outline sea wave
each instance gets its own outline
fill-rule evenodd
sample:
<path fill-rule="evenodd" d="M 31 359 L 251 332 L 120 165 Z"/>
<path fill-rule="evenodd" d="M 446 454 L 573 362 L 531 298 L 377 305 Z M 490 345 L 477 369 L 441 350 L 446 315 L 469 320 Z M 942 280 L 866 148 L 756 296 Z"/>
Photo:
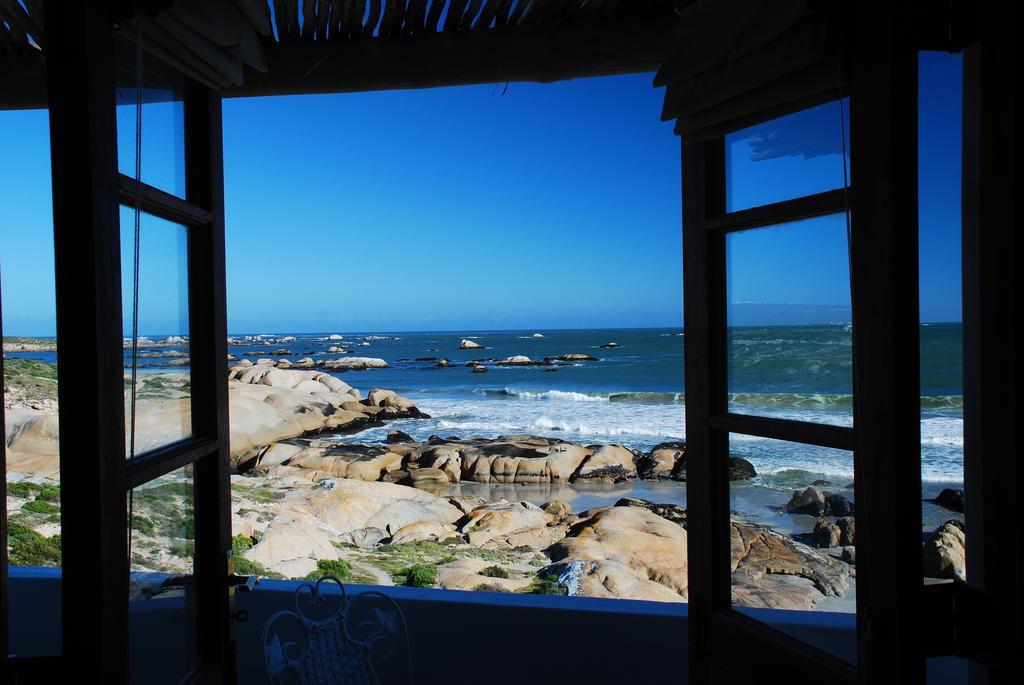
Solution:
<path fill-rule="evenodd" d="M 685 393 L 644 391 L 602 392 L 555 389 L 537 390 L 506 388 L 473 389 L 473 394 L 496 398 L 538 401 L 587 402 L 611 402 L 653 404 L 685 404 Z M 756 408 L 833 410 L 851 410 L 854 403 L 852 394 L 834 393 L 739 392 L 729 394 L 730 404 Z M 959 395 L 921 396 L 921 408 L 927 410 L 962 410 L 963 398 Z"/>

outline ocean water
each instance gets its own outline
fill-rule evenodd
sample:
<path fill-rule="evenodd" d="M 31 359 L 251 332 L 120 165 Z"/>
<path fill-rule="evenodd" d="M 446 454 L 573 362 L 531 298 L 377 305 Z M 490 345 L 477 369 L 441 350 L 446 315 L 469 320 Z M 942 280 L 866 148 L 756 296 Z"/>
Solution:
<path fill-rule="evenodd" d="M 532 433 L 586 444 L 613 442 L 644 451 L 663 441 L 685 439 L 685 391 L 682 332 L 674 329 L 594 329 L 582 330 L 407 332 L 344 332 L 344 343 L 328 340 L 327 335 L 264 331 L 251 333 L 277 339 L 292 334 L 296 339 L 284 343 L 233 345 L 229 350 L 238 357 L 254 359 L 282 347 L 293 353 L 273 358 L 368 356 L 385 359 L 391 368 L 336 374 L 364 392 L 374 387 L 390 388 L 413 399 L 431 418 L 390 423 L 421 440 L 429 436 L 490 437 L 514 433 Z M 852 367 L 849 325 L 738 327 L 730 332 L 729 386 L 732 411 L 839 425 L 852 425 Z M 962 483 L 963 427 L 961 377 L 961 325 L 935 324 L 921 326 L 922 477 L 928 484 Z M 822 477 L 844 484 L 854 477 L 850 455 L 839 451 L 734 435 L 729 449 L 753 462 L 765 485 L 786 489 Z M 474 373 L 466 362 L 524 355 L 536 360 L 564 354 L 586 354 L 598 359 L 546 366 L 502 367 L 486 360 L 487 373 Z M 375 428 L 345 439 L 370 442 L 383 440 L 388 428 Z M 459 349 L 461 339 L 472 339 L 485 349 Z M 349 355 L 325 353 L 331 345 L 344 345 Z M 52 360 L 53 354 L 9 354 Z M 448 359 L 451 365 L 439 369 L 436 359 Z"/>
<path fill-rule="evenodd" d="M 421 440 L 429 436 L 490 437 L 513 433 L 532 433 L 584 443 L 614 442 L 645 451 L 663 441 L 685 439 L 685 382 L 683 370 L 683 333 L 672 329 L 567 330 L 344 334 L 349 354 L 384 358 L 392 368 L 339 374 L 346 382 L 358 388 L 387 387 L 411 397 L 432 418 L 392 424 Z M 731 330 L 729 385 L 732 411 L 839 425 L 852 425 L 852 370 L 850 326 L 842 325 L 747 327 Z M 962 451 L 961 328 L 959 324 L 922 325 L 922 477 L 932 483 L 962 482 Z M 750 460 L 767 481 L 784 488 L 821 477 L 848 482 L 853 476 L 852 457 L 838 451 L 733 435 L 730 450 Z M 531 367 L 502 367 L 486 361 L 487 373 L 473 373 L 467 362 L 525 355 L 535 360 L 566 354 L 586 354 L 598 359 Z M 321 340 L 321 336 L 301 336 L 284 346 L 299 357 L 339 343 Z M 383 440 L 388 428 L 377 428 L 347 439 Z M 461 339 L 472 339 L 485 349 L 459 349 Z M 434 358 L 450 360 L 449 367 L 439 368 Z"/>

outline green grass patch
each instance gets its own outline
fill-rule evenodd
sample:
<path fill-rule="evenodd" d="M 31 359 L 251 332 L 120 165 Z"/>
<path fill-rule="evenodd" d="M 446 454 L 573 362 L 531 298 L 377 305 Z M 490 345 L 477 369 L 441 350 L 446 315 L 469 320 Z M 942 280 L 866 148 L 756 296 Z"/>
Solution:
<path fill-rule="evenodd" d="M 41 499 L 35 499 L 25 503 L 21 508 L 21 511 L 38 514 L 59 514 L 60 510 L 60 507 L 54 504 Z"/>
<path fill-rule="evenodd" d="M 509 592 L 508 590 L 499 585 L 491 583 L 486 583 L 475 586 L 472 591 L 487 592 L 492 592 L 505 593 Z"/>
<path fill-rule="evenodd" d="M 254 545 L 253 539 L 249 536 L 246 536 L 241 534 L 233 535 L 232 542 L 232 547 L 233 551 L 239 552 L 251 549 Z"/>
<path fill-rule="evenodd" d="M 242 556 L 241 553 L 236 551 L 233 555 L 234 572 L 238 575 L 251 576 L 274 579 L 282 579 L 283 575 L 269 570 L 259 563 L 250 560 Z"/>
<path fill-rule="evenodd" d="M 26 499 L 32 498 L 53 503 L 59 503 L 60 497 L 60 485 L 40 484 L 27 481 L 21 481 L 8 484 L 7 489 L 8 495 Z"/>
<path fill-rule="evenodd" d="M 544 576 L 537 576 L 531 584 L 525 591 L 528 594 L 559 595 L 564 596 L 568 594 L 568 589 L 558 584 L 554 576 L 546 575 Z"/>
<path fill-rule="evenodd" d="M 57 368 L 56 364 L 27 359 L 11 359 L 4 362 L 4 385 L 7 390 L 19 390 L 28 401 L 43 400 L 57 400 Z"/>
<path fill-rule="evenodd" d="M 132 516 L 132 524 L 135 531 L 142 534 L 150 537 L 154 537 L 156 532 L 155 525 L 153 521 L 145 516 L 136 514 Z"/>
<path fill-rule="evenodd" d="M 8 544 L 9 564 L 16 566 L 60 566 L 62 561 L 60 535 L 55 535 L 48 538 L 25 525 L 12 521 L 8 521 Z"/>
<path fill-rule="evenodd" d="M 318 580 L 321 576 L 330 575 L 335 577 L 343 582 L 347 582 L 352 574 L 352 570 L 350 564 L 344 560 L 328 560 L 322 559 L 317 561 L 317 568 L 309 573 L 305 578 L 307 580 Z"/>
<path fill-rule="evenodd" d="M 478 574 L 486 577 L 507 579 L 511 576 L 507 570 L 499 566 L 490 566 L 480 571 Z"/>
<path fill-rule="evenodd" d="M 407 586 L 424 588 L 436 586 L 437 578 L 437 570 L 432 566 L 421 565 L 417 564 L 405 569 L 403 574 L 404 578 L 403 584 Z"/>

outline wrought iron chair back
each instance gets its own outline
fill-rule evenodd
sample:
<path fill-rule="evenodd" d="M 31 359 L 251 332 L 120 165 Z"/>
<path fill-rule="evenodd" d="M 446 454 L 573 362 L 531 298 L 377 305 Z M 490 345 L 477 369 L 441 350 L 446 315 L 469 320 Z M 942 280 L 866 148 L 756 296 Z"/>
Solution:
<path fill-rule="evenodd" d="M 350 598 L 343 583 L 336 577 L 328 575 L 316 581 L 301 584 L 294 593 L 294 609 L 277 612 L 268 619 L 262 631 L 266 669 L 270 682 L 276 685 L 325 685 L 329 684 L 362 685 L 413 685 L 411 650 L 406 622 L 400 607 L 389 597 L 377 591 L 362 592 Z M 337 586 L 339 592 L 326 591 L 332 582 Z"/>

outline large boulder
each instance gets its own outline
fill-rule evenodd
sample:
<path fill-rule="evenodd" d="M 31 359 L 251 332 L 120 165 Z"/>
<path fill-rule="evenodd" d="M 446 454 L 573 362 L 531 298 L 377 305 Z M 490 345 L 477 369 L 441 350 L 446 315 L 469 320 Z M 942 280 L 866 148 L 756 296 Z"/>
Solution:
<path fill-rule="evenodd" d="M 676 441 L 663 443 L 655 446 L 650 453 L 638 460 L 638 470 L 640 478 L 649 479 L 672 479 L 686 481 L 686 442 Z"/>
<path fill-rule="evenodd" d="M 730 529 L 733 602 L 742 606 L 787 609 L 810 609 L 827 597 L 840 597 L 849 589 L 851 574 L 848 565 L 825 554 L 782 535 L 767 527 L 732 521 Z"/>
<path fill-rule="evenodd" d="M 785 508 L 787 512 L 795 514 L 803 514 L 816 517 L 824 516 L 827 509 L 825 495 L 818 487 L 810 486 L 802 491 L 795 491 Z"/>
<path fill-rule="evenodd" d="M 19 473 L 26 476 L 40 476 L 55 479 L 59 478 L 59 461 L 58 414 L 54 412 L 45 412 L 24 408 L 8 409 L 5 413 L 6 430 L 7 470 L 12 473 Z"/>
<path fill-rule="evenodd" d="M 460 342 L 460 349 L 482 349 L 484 346 L 472 340 L 466 339 L 462 339 Z"/>
<path fill-rule="evenodd" d="M 243 553 L 246 558 L 262 565 L 270 570 L 291 577 L 301 577 L 317 568 L 317 559 L 338 559 L 338 549 L 332 545 L 328 534 L 307 517 L 298 520 L 280 517 L 272 521 L 256 545 Z"/>
<path fill-rule="evenodd" d="M 729 480 L 734 481 L 749 480 L 755 477 L 757 473 L 753 465 L 748 461 L 740 457 L 730 456 L 728 462 Z"/>
<path fill-rule="evenodd" d="M 470 544 L 479 547 L 493 539 L 534 529 L 544 528 L 556 518 L 530 502 L 510 502 L 502 500 L 498 502 L 485 504 L 472 510 L 461 523 L 460 531 L 465 535 Z"/>
<path fill-rule="evenodd" d="M 401 469 L 403 457 L 382 447 L 340 444 L 329 448 L 307 448 L 291 458 L 288 464 L 294 467 L 312 470 L 317 472 L 313 480 L 330 477 L 355 479 L 367 481 L 378 481 L 386 474 Z"/>
<path fill-rule="evenodd" d="M 687 511 L 684 507 L 670 503 L 655 503 L 643 499 L 631 497 L 618 499 L 614 506 L 622 506 L 639 507 L 647 510 L 671 522 L 686 528 L 687 522 Z"/>
<path fill-rule="evenodd" d="M 503 436 L 496 441 L 473 445 L 462 445 L 459 449 L 462 462 L 462 479 L 486 483 L 533 483 L 568 482 L 586 458 L 591 454 L 590 450 L 574 444 L 548 441 L 541 443 L 522 440 L 520 436 Z M 432 445 L 424 452 L 429 454 L 429 449 L 437 449 L 439 445 Z"/>
<path fill-rule="evenodd" d="M 549 571 L 566 576 L 558 581 L 567 586 L 571 594 L 680 601 L 687 597 L 687 535 L 685 529 L 641 507 L 615 506 L 600 508 L 582 513 L 583 520 L 573 526 L 566 538 L 548 548 L 546 553 L 557 564 Z"/>
<path fill-rule="evenodd" d="M 612 444 L 597 446 L 592 446 L 587 449 L 595 450 L 584 462 L 577 472 L 574 479 L 597 479 L 612 480 L 616 482 L 633 479 L 637 477 L 636 463 L 637 455 L 633 452 L 620 445 Z"/>
<path fill-rule="evenodd" d="M 957 520 L 949 520 L 938 527 L 934 533 L 924 542 L 923 557 L 923 572 L 926 577 L 966 581 L 966 543 L 963 523 Z"/>
<path fill-rule="evenodd" d="M 483 559 L 468 557 L 438 567 L 438 587 L 457 590 L 475 590 L 481 586 L 490 586 L 497 587 L 506 592 L 516 592 L 530 586 L 531 580 L 527 578 L 502 578 L 489 575 L 483 575 L 483 571 L 494 564 Z"/>
<path fill-rule="evenodd" d="M 414 523 L 428 521 L 443 522 L 453 524 L 463 516 L 462 512 L 446 500 L 419 489 L 388 483 L 343 479 L 335 481 L 335 485 L 329 489 L 320 487 L 304 488 L 299 496 L 289 500 L 278 506 L 279 511 L 295 510 L 310 513 L 320 522 L 338 534 L 352 533 L 363 529 L 376 528 L 393 535 L 404 527 Z"/>

